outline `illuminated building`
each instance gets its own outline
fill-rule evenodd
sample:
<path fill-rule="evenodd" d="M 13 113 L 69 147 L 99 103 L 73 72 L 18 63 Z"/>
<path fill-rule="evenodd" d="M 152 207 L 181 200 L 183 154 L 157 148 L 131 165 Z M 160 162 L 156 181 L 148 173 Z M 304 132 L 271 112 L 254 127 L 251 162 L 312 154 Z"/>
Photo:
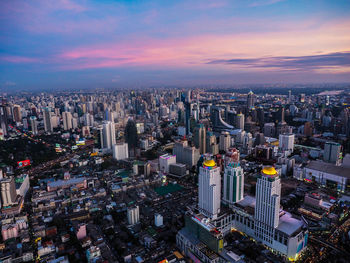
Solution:
<path fill-rule="evenodd" d="M 244 189 L 244 175 L 243 170 L 240 165 L 239 163 L 235 163 L 231 162 L 226 165 L 225 170 L 224 176 L 223 197 L 223 202 L 224 202 L 230 205 L 235 203 L 243 199 Z"/>
<path fill-rule="evenodd" d="M 198 202 L 199 210 L 205 215 L 215 220 L 220 211 L 221 193 L 221 181 L 220 168 L 216 166 L 215 160 L 204 160 L 202 167 L 199 168 L 199 191 L 198 189 L 199 197 Z"/>

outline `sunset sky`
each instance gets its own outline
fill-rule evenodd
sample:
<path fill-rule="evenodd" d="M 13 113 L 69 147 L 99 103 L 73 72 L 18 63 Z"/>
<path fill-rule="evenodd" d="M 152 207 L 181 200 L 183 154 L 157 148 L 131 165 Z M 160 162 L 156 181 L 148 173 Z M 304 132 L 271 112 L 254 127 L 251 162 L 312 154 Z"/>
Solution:
<path fill-rule="evenodd" d="M 294 0 L 235 0 L 139 1 L 40 0 L 22 1 L 0 1 L 0 90 L 45 88 L 52 89 L 67 88 L 140 87 L 170 85 L 198 85 L 266 83 L 345 82 L 350 82 L 350 1 Z"/>

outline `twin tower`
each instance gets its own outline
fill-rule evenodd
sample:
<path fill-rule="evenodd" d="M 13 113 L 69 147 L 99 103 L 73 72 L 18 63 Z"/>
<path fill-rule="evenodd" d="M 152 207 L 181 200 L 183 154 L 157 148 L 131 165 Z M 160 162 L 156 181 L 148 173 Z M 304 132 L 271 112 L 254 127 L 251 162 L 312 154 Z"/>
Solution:
<path fill-rule="evenodd" d="M 221 182 L 220 167 L 217 166 L 214 160 L 205 160 L 202 165 L 199 169 L 199 190 L 198 188 L 199 196 L 198 205 L 201 213 L 210 218 L 215 220 L 220 212 L 221 194 Z M 225 168 L 224 179 L 223 196 L 222 200 L 229 205 L 233 204 L 243 199 L 244 189 L 244 177 L 243 170 L 238 163 L 228 163 Z"/>

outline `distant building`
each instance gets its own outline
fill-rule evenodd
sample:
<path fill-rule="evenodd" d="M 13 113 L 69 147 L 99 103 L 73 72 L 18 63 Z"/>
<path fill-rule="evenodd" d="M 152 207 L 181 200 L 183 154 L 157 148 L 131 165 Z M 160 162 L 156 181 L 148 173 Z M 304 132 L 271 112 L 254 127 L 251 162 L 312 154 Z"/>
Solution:
<path fill-rule="evenodd" d="M 133 206 L 135 207 L 128 207 L 127 212 L 127 217 L 129 226 L 130 225 L 134 225 L 138 223 L 139 223 L 139 207 L 137 206 Z"/>
<path fill-rule="evenodd" d="M 219 150 L 224 151 L 226 152 L 231 146 L 231 137 L 229 133 L 224 131 L 222 131 L 220 136 L 219 143 Z"/>
<path fill-rule="evenodd" d="M 115 124 L 112 122 L 108 121 L 104 121 L 102 127 L 101 131 L 100 129 L 101 144 L 101 148 L 104 149 L 111 149 L 112 151 L 112 145 L 116 144 L 115 128 Z"/>
<path fill-rule="evenodd" d="M 164 226 L 163 225 L 163 216 L 161 214 L 157 213 L 154 215 L 154 222 L 156 227 Z"/>
<path fill-rule="evenodd" d="M 188 146 L 188 142 L 186 141 L 176 141 L 173 149 L 173 153 L 176 157 L 176 162 L 185 164 L 190 168 L 195 165 L 196 165 L 200 157 L 199 150 L 194 147 Z"/>
<path fill-rule="evenodd" d="M 2 206 L 10 206 L 16 203 L 16 198 L 17 196 L 15 182 L 14 177 L 8 177 L 10 178 L 5 178 L 1 179 L 0 183 L 1 185 L 1 192 Z"/>
<path fill-rule="evenodd" d="M 120 160 L 128 159 L 129 157 L 128 144 L 126 143 L 117 143 L 119 144 L 114 144 L 112 148 L 113 148 L 113 157 L 114 159 L 119 161 Z"/>
<path fill-rule="evenodd" d="M 30 118 L 30 122 L 31 130 L 33 135 L 37 135 L 38 133 L 38 129 L 37 125 L 38 127 L 37 118 L 35 116 L 31 116 Z"/>
<path fill-rule="evenodd" d="M 280 134 L 279 137 L 279 150 L 282 152 L 288 152 L 288 155 L 292 153 L 294 150 L 294 145 L 295 135 L 293 134 Z"/>
<path fill-rule="evenodd" d="M 201 155 L 202 154 L 206 153 L 206 129 L 204 125 L 199 123 L 195 129 L 194 134 L 194 140 L 196 148 L 198 148 Z"/>
<path fill-rule="evenodd" d="M 63 121 L 63 126 L 65 131 L 73 129 L 72 128 L 72 116 L 71 112 L 64 112 L 62 113 Z"/>
<path fill-rule="evenodd" d="M 342 147 L 341 144 L 333 142 L 326 142 L 324 148 L 324 152 L 323 159 L 326 163 L 327 162 L 339 165 L 340 163 L 341 151 Z"/>
<path fill-rule="evenodd" d="M 174 155 L 164 154 L 159 157 L 159 167 L 161 172 L 165 173 L 169 173 L 169 166 L 176 163 L 176 156 Z"/>
<path fill-rule="evenodd" d="M 43 113 L 44 126 L 45 132 L 51 133 L 52 131 L 53 133 L 53 127 L 51 117 L 51 110 L 48 108 L 44 108 Z"/>

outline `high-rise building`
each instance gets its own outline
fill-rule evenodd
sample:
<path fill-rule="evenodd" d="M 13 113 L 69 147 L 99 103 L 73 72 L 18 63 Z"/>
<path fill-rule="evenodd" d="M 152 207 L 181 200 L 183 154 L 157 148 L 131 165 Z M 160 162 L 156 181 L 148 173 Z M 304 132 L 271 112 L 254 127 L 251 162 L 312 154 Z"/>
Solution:
<path fill-rule="evenodd" d="M 174 155 L 164 154 L 159 157 L 159 167 L 161 172 L 165 173 L 169 173 L 169 166 L 176 163 L 176 156 Z"/>
<path fill-rule="evenodd" d="M 221 190 L 221 182 L 220 167 L 217 167 L 214 160 L 204 160 L 202 167 L 199 168 L 199 187 L 198 191 L 199 195 L 198 204 L 199 210 L 206 216 L 212 219 L 216 219 L 220 212 Z"/>
<path fill-rule="evenodd" d="M 35 116 L 31 116 L 30 118 L 30 122 L 31 130 L 33 135 L 37 135 L 38 133 L 37 122 L 37 118 Z"/>
<path fill-rule="evenodd" d="M 49 133 L 53 132 L 53 127 L 51 119 L 51 112 L 49 108 L 44 108 L 43 114 L 44 126 L 45 132 L 48 132 Z"/>
<path fill-rule="evenodd" d="M 176 157 L 176 162 L 179 163 L 186 164 L 187 167 L 190 168 L 197 164 L 198 161 L 200 156 L 199 151 L 197 148 L 189 146 L 187 141 L 176 141 L 173 149 L 173 153 Z"/>
<path fill-rule="evenodd" d="M 235 163 L 231 162 L 225 166 L 224 179 L 223 184 L 224 182 L 223 191 L 223 201 L 228 204 L 231 205 L 243 199 L 244 191 L 244 175 L 243 170 L 239 163 Z"/>
<path fill-rule="evenodd" d="M 236 128 L 239 129 L 244 130 L 244 114 L 240 113 L 241 114 L 237 114 L 236 117 Z"/>
<path fill-rule="evenodd" d="M 263 130 L 264 134 L 264 136 L 269 137 L 274 137 L 276 133 L 276 131 L 275 124 L 273 123 L 265 123 L 264 126 Z"/>
<path fill-rule="evenodd" d="M 63 115 L 63 123 L 64 129 L 65 131 L 73 129 L 72 128 L 72 116 L 71 112 L 63 112 L 62 117 Z"/>
<path fill-rule="evenodd" d="M 113 145 L 113 158 L 117 160 L 121 160 L 128 159 L 129 157 L 128 144 L 126 143 L 118 143 Z"/>
<path fill-rule="evenodd" d="M 134 225 L 138 223 L 139 223 L 139 206 L 135 206 L 131 207 L 128 207 L 127 210 L 127 214 L 128 224 L 130 225 Z"/>
<path fill-rule="evenodd" d="M 8 134 L 8 119 L 6 107 L 4 105 L 0 105 L 0 127 L 3 131 L 4 136 L 7 136 Z"/>
<path fill-rule="evenodd" d="M 13 120 L 16 122 L 21 122 L 22 120 L 22 116 L 21 107 L 18 105 L 14 105 L 13 108 Z"/>
<path fill-rule="evenodd" d="M 289 151 L 287 152 L 292 153 L 294 150 L 294 145 L 295 135 L 293 134 L 280 134 L 279 137 L 279 148 L 281 152 L 284 152 Z"/>
<path fill-rule="evenodd" d="M 190 133 L 191 121 L 192 105 L 190 102 L 187 101 L 183 104 L 185 104 L 185 121 L 186 135 L 189 135 Z"/>
<path fill-rule="evenodd" d="M 9 177 L 11 178 L 5 178 L 1 179 L 0 183 L 1 185 L 1 192 L 2 206 L 7 206 L 12 205 L 15 203 L 17 195 L 16 192 L 15 182 L 14 177 Z"/>
<path fill-rule="evenodd" d="M 129 119 L 125 128 L 125 139 L 128 144 L 128 147 L 129 151 L 131 150 L 135 151 L 137 146 L 138 146 L 138 137 L 137 128 L 135 122 L 131 119 Z"/>
<path fill-rule="evenodd" d="M 231 137 L 229 133 L 224 131 L 223 131 L 220 136 L 219 141 L 219 150 L 224 151 L 226 152 L 231 146 Z"/>
<path fill-rule="evenodd" d="M 101 143 L 101 148 L 106 149 L 112 149 L 112 145 L 116 144 L 115 128 L 115 124 L 109 121 L 104 121 L 102 127 L 101 131 L 100 129 Z"/>
<path fill-rule="evenodd" d="M 215 135 L 210 131 L 208 131 L 206 137 L 206 151 L 211 154 L 214 155 L 218 154 L 219 152 L 219 148 L 217 143 L 217 139 Z"/>
<path fill-rule="evenodd" d="M 255 229 L 256 235 L 260 236 L 264 236 L 267 232 L 271 232 L 266 229 L 266 227 L 277 228 L 279 223 L 280 204 L 281 186 L 280 178 L 278 173 L 274 167 L 264 167 L 261 172 L 260 178 L 258 178 L 256 186 L 256 199 L 255 212 L 254 216 L 257 221 Z M 274 240 L 272 239 L 274 238 L 269 235 L 265 238 Z"/>
<path fill-rule="evenodd" d="M 340 164 L 340 161 L 342 148 L 341 144 L 333 142 L 326 142 L 324 148 L 324 153 L 323 157 L 324 161 L 331 163 L 338 164 L 336 165 Z"/>
<path fill-rule="evenodd" d="M 256 96 L 255 95 L 252 91 L 250 91 L 247 96 L 247 108 L 250 109 L 254 107 L 255 103 Z"/>
<path fill-rule="evenodd" d="M 196 148 L 198 148 L 200 152 L 200 154 L 202 154 L 206 153 L 206 129 L 204 125 L 199 123 L 195 129 L 194 134 L 194 141 Z"/>

